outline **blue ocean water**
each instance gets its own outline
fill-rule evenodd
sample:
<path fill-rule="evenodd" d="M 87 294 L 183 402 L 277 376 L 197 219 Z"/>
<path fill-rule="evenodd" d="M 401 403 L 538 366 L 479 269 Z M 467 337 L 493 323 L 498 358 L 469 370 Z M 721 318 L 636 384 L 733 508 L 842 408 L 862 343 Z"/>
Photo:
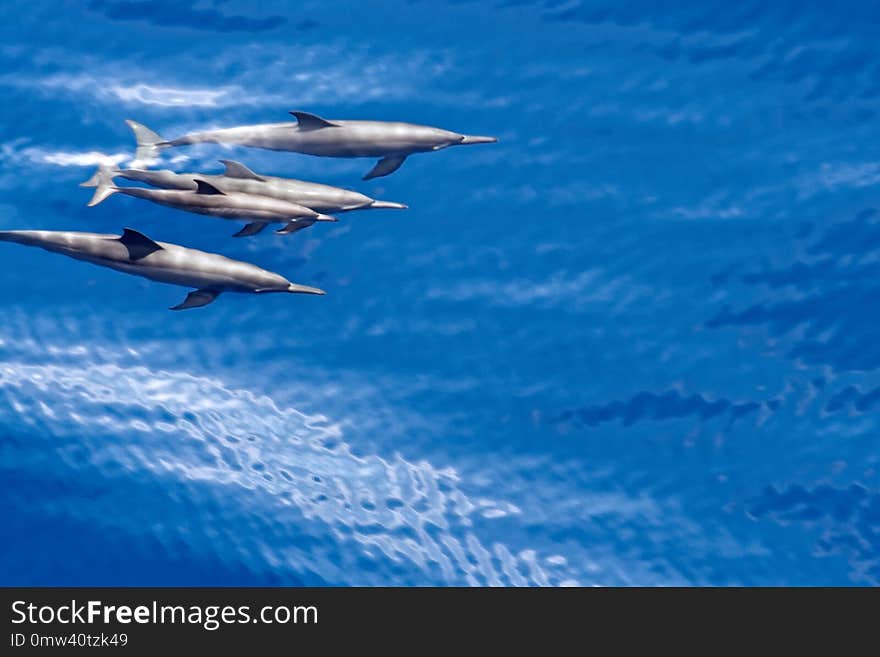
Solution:
<path fill-rule="evenodd" d="M 134 0 L 5 2 L 0 10 L 0 227 L 117 232 L 131 226 L 152 237 L 246 260 L 328 291 L 327 297 L 225 295 L 206 309 L 169 313 L 187 292 L 12 244 L 0 244 L 0 583 L 104 585 L 875 585 L 880 583 L 880 339 L 880 219 L 878 199 L 879 7 L 849 2 L 586 2 L 581 0 L 285 2 Z M 238 226 L 118 196 L 86 209 L 91 191 L 77 187 L 100 162 L 126 162 L 134 154 L 126 117 L 173 137 L 196 129 L 286 120 L 294 108 L 334 118 L 403 120 L 500 137 L 500 143 L 414 156 L 393 176 L 361 183 L 372 160 L 337 160 L 210 145 L 171 150 L 164 163 L 179 170 L 221 171 L 217 159 L 234 157 L 260 172 L 319 181 L 410 204 L 410 210 L 354 213 L 290 236 L 229 237 Z"/>

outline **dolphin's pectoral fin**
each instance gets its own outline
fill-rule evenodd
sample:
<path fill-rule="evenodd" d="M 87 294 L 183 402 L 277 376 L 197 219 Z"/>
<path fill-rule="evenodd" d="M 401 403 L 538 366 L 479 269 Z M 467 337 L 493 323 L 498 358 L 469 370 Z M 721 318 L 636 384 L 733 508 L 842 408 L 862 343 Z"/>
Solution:
<path fill-rule="evenodd" d="M 119 240 L 128 250 L 130 260 L 134 261 L 139 260 L 157 251 L 162 250 L 163 247 L 138 231 L 126 228 Z"/>
<path fill-rule="evenodd" d="M 259 233 L 265 229 L 267 225 L 265 222 L 253 222 L 245 225 L 243 228 L 233 235 L 233 237 L 247 237 L 255 235 Z"/>
<path fill-rule="evenodd" d="M 213 302 L 219 296 L 220 292 L 204 289 L 200 289 L 192 292 L 188 294 L 184 301 L 176 306 L 169 308 L 175 311 L 205 306 Z"/>
<path fill-rule="evenodd" d="M 230 160 L 219 160 L 225 167 L 224 175 L 231 178 L 250 179 L 265 182 L 265 179 L 254 172 L 244 165 L 238 162 Z"/>
<path fill-rule="evenodd" d="M 290 234 L 311 226 L 315 221 L 291 221 L 281 228 L 275 231 L 276 233 L 281 235 Z"/>
<path fill-rule="evenodd" d="M 224 193 L 213 185 L 203 180 L 199 179 L 194 179 L 194 181 L 197 185 L 196 193 L 206 195 L 224 195 Z"/>
<path fill-rule="evenodd" d="M 289 113 L 297 119 L 299 130 L 312 130 L 329 127 L 340 127 L 339 125 L 314 114 L 300 111 L 292 111 Z"/>
<path fill-rule="evenodd" d="M 363 177 L 363 180 L 368 180 L 379 177 L 386 176 L 394 172 L 403 164 L 406 159 L 407 155 L 401 155 L 397 156 L 389 156 L 382 159 L 376 164 L 372 170 Z"/>

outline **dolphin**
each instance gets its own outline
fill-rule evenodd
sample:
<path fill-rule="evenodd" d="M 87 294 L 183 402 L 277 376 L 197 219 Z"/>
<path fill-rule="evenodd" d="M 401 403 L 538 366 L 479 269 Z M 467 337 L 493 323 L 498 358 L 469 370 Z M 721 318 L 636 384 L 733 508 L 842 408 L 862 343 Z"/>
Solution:
<path fill-rule="evenodd" d="M 169 170 L 121 169 L 103 166 L 88 180 L 79 186 L 86 187 L 97 187 L 102 176 L 109 178 L 121 177 L 160 188 L 173 189 L 196 190 L 195 177 L 204 180 L 224 193 L 237 192 L 262 195 L 298 204 L 319 212 L 331 214 L 364 209 L 407 209 L 407 205 L 395 202 L 376 200 L 357 192 L 327 185 L 286 178 L 257 174 L 243 164 L 232 160 L 219 160 L 225 167 L 223 174 L 177 173 Z"/>
<path fill-rule="evenodd" d="M 275 231 L 280 234 L 288 234 L 310 226 L 317 221 L 338 221 L 335 217 L 317 212 L 304 206 L 264 196 L 239 192 L 223 192 L 206 181 L 199 179 L 194 179 L 195 191 L 184 189 L 152 189 L 136 187 L 118 187 L 113 184 L 109 172 L 99 170 L 96 183 L 96 191 L 87 206 L 97 205 L 114 193 L 120 193 L 159 204 L 196 213 L 232 220 L 245 219 L 250 220 L 241 230 L 235 233 L 236 237 L 251 236 L 260 232 L 270 223 L 284 223 L 283 227 Z"/>
<path fill-rule="evenodd" d="M 248 263 L 177 245 L 157 242 L 132 229 L 125 229 L 121 236 L 81 232 L 30 230 L 0 231 L 0 240 L 38 247 L 77 259 L 160 282 L 195 288 L 182 302 L 170 310 L 180 310 L 204 306 L 213 302 L 223 292 L 256 293 L 281 292 L 325 295 L 324 291 L 318 288 L 292 283 L 282 276 Z"/>
<path fill-rule="evenodd" d="M 252 125 L 194 133 L 168 141 L 145 126 L 131 120 L 125 121 L 134 133 L 137 142 L 136 161 L 156 159 L 159 149 L 199 143 L 225 143 L 281 151 L 289 151 L 325 157 L 357 157 L 382 158 L 362 179 L 367 180 L 391 174 L 399 168 L 408 156 L 414 153 L 436 151 L 451 146 L 498 142 L 496 137 L 470 136 L 433 127 L 399 122 L 352 120 L 330 120 L 302 111 L 291 111 L 297 122 Z"/>

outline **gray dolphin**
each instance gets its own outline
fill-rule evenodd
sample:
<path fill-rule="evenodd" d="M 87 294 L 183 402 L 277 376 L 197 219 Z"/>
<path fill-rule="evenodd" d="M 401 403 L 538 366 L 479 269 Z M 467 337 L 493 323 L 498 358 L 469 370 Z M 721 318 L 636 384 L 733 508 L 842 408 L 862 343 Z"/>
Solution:
<path fill-rule="evenodd" d="M 497 137 L 468 136 L 438 128 L 408 123 L 396 122 L 353 120 L 329 120 L 303 111 L 293 111 L 296 122 L 252 125 L 194 133 L 172 140 L 167 140 L 143 125 L 131 120 L 126 121 L 137 139 L 137 160 L 150 160 L 156 157 L 159 149 L 205 142 L 233 144 L 279 151 L 289 151 L 325 157 L 376 157 L 381 158 L 374 168 L 364 176 L 365 180 L 388 175 L 397 170 L 412 153 L 436 151 L 451 146 L 497 142 Z"/>
<path fill-rule="evenodd" d="M 212 302 L 223 292 L 256 293 L 282 292 L 324 295 L 321 289 L 292 283 L 280 275 L 247 263 L 230 259 L 223 256 L 167 243 L 157 242 L 134 230 L 125 229 L 122 236 L 79 232 L 30 230 L 0 231 L 0 240 L 38 247 L 77 259 L 160 282 L 195 288 L 184 301 L 170 309 L 179 310 L 204 306 Z"/>
<path fill-rule="evenodd" d="M 224 174 L 177 173 L 169 170 L 121 169 L 102 167 L 87 182 L 81 183 L 81 187 L 96 187 L 103 176 L 110 178 L 121 177 L 160 188 L 192 190 L 197 190 L 196 178 L 206 181 L 224 193 L 237 192 L 262 195 L 298 204 L 314 210 L 328 214 L 366 209 L 407 209 L 406 204 L 377 200 L 357 192 L 327 185 L 286 178 L 257 174 L 241 163 L 231 160 L 219 160 L 225 167 Z"/>
<path fill-rule="evenodd" d="M 110 172 L 99 170 L 96 183 L 96 190 L 88 205 L 95 206 L 114 193 L 119 193 L 194 213 L 235 220 L 247 219 L 249 223 L 237 233 L 236 237 L 250 236 L 259 233 L 270 223 L 281 223 L 286 224 L 275 232 L 281 234 L 292 233 L 312 225 L 317 221 L 337 221 L 336 218 L 297 204 L 265 196 L 236 192 L 225 193 L 201 179 L 194 179 L 195 191 L 184 189 L 153 189 L 134 187 L 118 187 L 113 185 Z"/>

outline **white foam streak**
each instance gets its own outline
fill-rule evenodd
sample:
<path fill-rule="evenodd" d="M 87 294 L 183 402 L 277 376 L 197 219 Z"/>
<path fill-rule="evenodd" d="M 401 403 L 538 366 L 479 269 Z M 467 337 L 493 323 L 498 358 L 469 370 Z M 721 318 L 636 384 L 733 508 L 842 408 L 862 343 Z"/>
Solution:
<path fill-rule="evenodd" d="M 27 449 L 48 450 L 66 436 L 74 436 L 86 463 L 109 477 L 121 467 L 132 475 L 150 473 L 151 478 L 184 482 L 217 501 L 208 505 L 219 517 L 202 520 L 222 526 L 236 516 L 262 518 L 273 532 L 258 542 L 260 557 L 251 552 L 242 557 L 247 565 L 275 563 L 286 572 L 300 574 L 316 570 L 327 581 L 369 584 L 387 583 L 387 576 L 372 569 L 346 569 L 344 564 L 317 566 L 308 551 L 296 549 L 296 537 L 306 531 L 314 535 L 333 535 L 335 543 L 352 545 L 350 558 L 410 563 L 409 583 L 425 583 L 439 571 L 446 583 L 509 584 L 556 582 L 569 577 L 569 573 L 554 574 L 510 556 L 512 551 L 503 547 L 504 567 L 472 531 L 475 513 L 483 523 L 519 512 L 512 504 L 485 499 L 473 500 L 462 490 L 459 475 L 452 469 L 437 469 L 427 462 L 411 463 L 398 456 L 389 459 L 376 455 L 356 456 L 344 440 L 341 427 L 322 416 L 281 408 L 267 397 L 227 387 L 221 380 L 179 372 L 108 364 L 32 364 L 10 360 L 0 363 L 0 393 L 22 422 L 34 427 L 43 440 L 28 444 Z M 188 527 L 171 522 L 163 530 L 177 532 L 184 541 Z M 260 507 L 244 508 L 242 499 L 260 499 Z M 114 524 L 114 518 L 103 515 L 87 521 Z M 112 531 L 131 530 L 123 519 Z M 41 401 L 49 394 L 53 400 L 51 409 Z M 236 489 L 254 492 L 244 498 Z"/>
<path fill-rule="evenodd" d="M 20 139 L 0 145 L 0 161 L 16 167 L 27 166 L 90 167 L 103 165 L 108 166 L 115 166 L 130 159 L 130 155 L 123 153 L 117 153 L 109 154 L 94 150 L 82 151 L 55 150 L 39 146 L 24 146 Z"/>
<path fill-rule="evenodd" d="M 171 107 L 179 106 L 196 107 L 215 107 L 228 104 L 234 104 L 233 99 L 238 95 L 243 95 L 241 90 L 237 88 L 203 89 L 192 89 L 156 86 L 145 84 L 136 84 L 132 85 L 116 85 L 109 88 L 108 92 L 124 102 Z"/>

